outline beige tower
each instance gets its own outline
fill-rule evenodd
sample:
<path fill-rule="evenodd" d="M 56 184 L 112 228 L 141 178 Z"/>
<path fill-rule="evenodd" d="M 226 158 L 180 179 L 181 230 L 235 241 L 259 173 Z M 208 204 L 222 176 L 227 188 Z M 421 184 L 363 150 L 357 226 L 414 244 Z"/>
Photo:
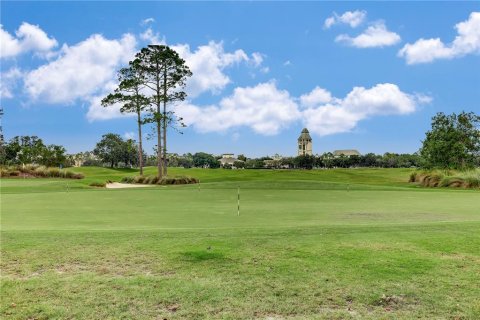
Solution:
<path fill-rule="evenodd" d="M 312 155 L 312 139 L 310 135 L 308 129 L 304 128 L 301 133 L 300 137 L 298 139 L 298 155 Z"/>

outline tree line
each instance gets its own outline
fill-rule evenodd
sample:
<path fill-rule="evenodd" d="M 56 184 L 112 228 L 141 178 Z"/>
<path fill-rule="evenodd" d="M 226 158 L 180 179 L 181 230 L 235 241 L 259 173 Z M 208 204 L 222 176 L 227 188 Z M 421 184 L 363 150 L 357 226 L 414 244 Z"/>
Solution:
<path fill-rule="evenodd" d="M 54 144 L 46 145 L 44 144 L 43 140 L 36 136 L 15 136 L 6 143 L 2 144 L 0 151 L 0 164 L 6 165 L 25 164 L 37 164 L 52 167 L 57 167 L 65 164 L 67 160 L 66 150 L 63 146 Z"/>
<path fill-rule="evenodd" d="M 432 119 L 432 128 L 426 134 L 419 152 L 412 154 L 405 154 L 387 153 L 380 155 L 370 153 L 358 156 L 335 156 L 331 153 L 325 153 L 321 155 L 290 157 L 270 157 L 248 158 L 243 155 L 238 155 L 238 160 L 231 165 L 225 165 L 224 168 L 244 168 L 249 169 L 272 168 L 287 168 L 294 169 L 376 167 L 387 168 L 428 168 L 467 169 L 480 166 L 480 116 L 473 113 L 463 113 L 447 115 L 438 112 Z M 0 164 L 6 165 L 25 164 L 38 164 L 48 166 L 61 166 L 86 165 L 119 167 L 129 167 L 158 166 L 158 152 L 154 155 L 147 156 L 139 143 L 132 139 L 123 139 L 119 134 L 109 133 L 102 136 L 92 151 L 68 156 L 64 147 L 59 145 L 46 145 L 38 136 L 16 136 L 0 147 Z M 168 153 L 162 148 L 162 170 L 168 167 L 179 167 L 220 168 L 220 157 L 205 152 L 189 153 L 181 155 Z"/>

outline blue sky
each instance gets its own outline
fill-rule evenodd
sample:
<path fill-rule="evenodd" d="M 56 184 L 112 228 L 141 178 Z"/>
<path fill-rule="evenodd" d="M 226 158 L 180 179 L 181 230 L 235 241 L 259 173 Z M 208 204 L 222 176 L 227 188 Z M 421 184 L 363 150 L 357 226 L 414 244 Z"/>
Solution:
<path fill-rule="evenodd" d="M 194 74 L 187 87 L 188 101 L 175 107 L 189 125 L 181 134 L 171 131 L 169 151 L 179 153 L 203 151 L 218 154 L 226 152 L 256 156 L 279 154 L 295 155 L 296 139 L 305 125 L 312 133 L 314 153 L 353 148 L 363 153 L 416 152 L 435 112 L 480 111 L 480 5 L 476 2 L 343 2 L 288 2 L 176 2 L 9 2 L 1 1 L 1 104 L 4 108 L 3 129 L 7 139 L 17 135 L 38 135 L 47 143 L 62 144 L 72 153 L 92 149 L 103 133 L 114 132 L 126 136 L 136 135 L 134 118 L 120 115 L 115 107 L 104 109 L 97 102 L 115 87 L 115 72 L 129 61 L 137 50 L 151 42 L 166 43 L 181 53 Z M 146 152 L 152 154 L 153 141 L 146 141 Z"/>

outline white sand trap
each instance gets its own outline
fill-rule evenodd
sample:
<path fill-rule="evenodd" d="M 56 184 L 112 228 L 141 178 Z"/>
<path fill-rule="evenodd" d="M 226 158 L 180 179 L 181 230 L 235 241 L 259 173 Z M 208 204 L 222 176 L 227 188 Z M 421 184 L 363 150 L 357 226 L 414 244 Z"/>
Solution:
<path fill-rule="evenodd" d="M 127 188 L 138 188 L 145 187 L 149 187 L 152 185 L 135 184 L 131 184 L 114 182 L 112 183 L 110 183 L 106 184 L 106 188 L 116 189 Z"/>

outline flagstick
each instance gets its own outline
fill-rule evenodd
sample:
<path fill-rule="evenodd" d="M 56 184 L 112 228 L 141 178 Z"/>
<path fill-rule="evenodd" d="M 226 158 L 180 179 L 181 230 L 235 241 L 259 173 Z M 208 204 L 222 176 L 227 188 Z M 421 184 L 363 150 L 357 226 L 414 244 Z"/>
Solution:
<path fill-rule="evenodd" d="M 237 197 L 237 216 L 241 215 L 240 214 L 240 189 L 238 186 Z"/>

